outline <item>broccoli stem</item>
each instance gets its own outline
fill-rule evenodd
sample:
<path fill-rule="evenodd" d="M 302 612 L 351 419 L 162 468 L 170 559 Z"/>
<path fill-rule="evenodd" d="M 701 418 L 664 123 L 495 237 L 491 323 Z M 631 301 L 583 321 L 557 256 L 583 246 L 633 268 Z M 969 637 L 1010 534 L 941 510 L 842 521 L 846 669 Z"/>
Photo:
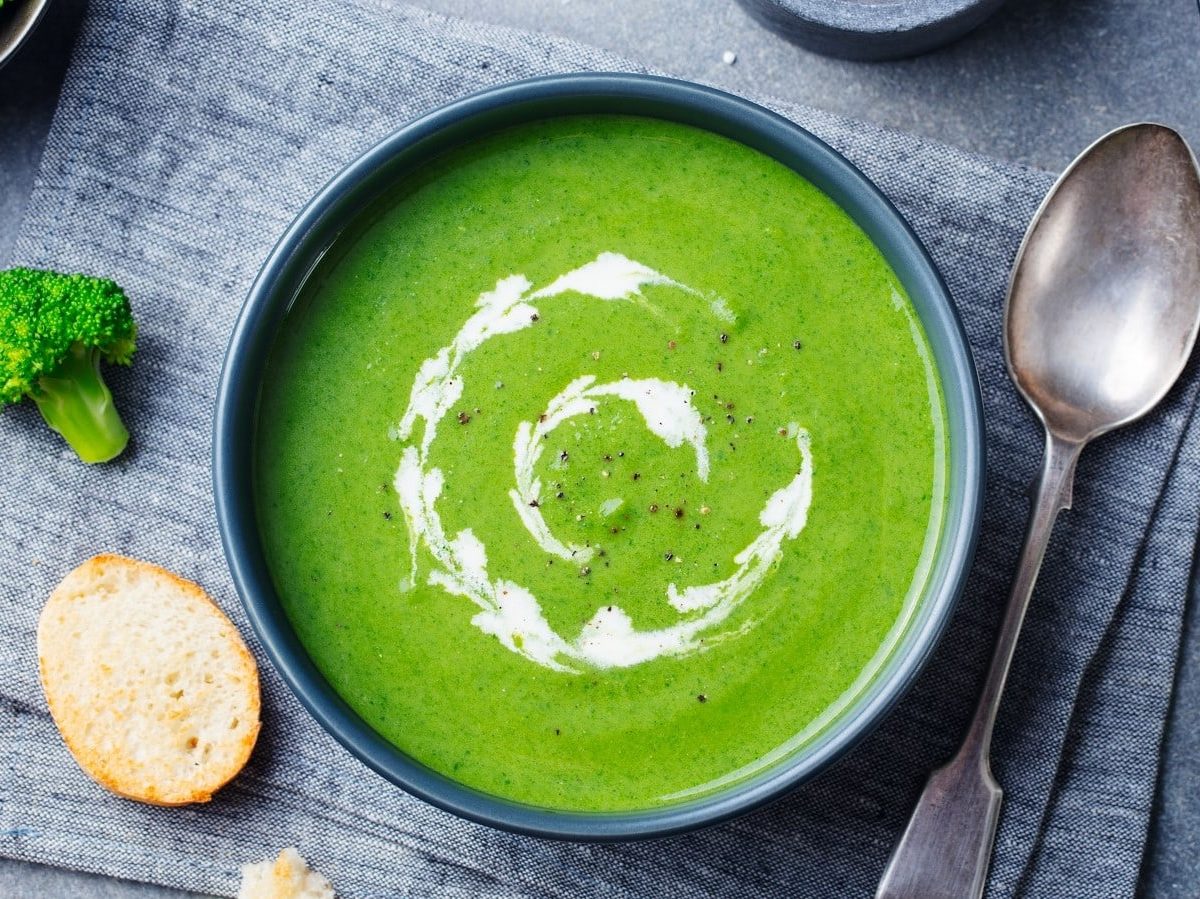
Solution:
<path fill-rule="evenodd" d="M 62 436 L 84 462 L 99 463 L 108 461 L 119 455 L 127 445 L 129 435 L 116 410 L 111 393 L 100 373 L 100 350 L 75 344 L 52 375 L 42 375 L 37 382 L 37 388 L 29 393 L 48 425 Z"/>

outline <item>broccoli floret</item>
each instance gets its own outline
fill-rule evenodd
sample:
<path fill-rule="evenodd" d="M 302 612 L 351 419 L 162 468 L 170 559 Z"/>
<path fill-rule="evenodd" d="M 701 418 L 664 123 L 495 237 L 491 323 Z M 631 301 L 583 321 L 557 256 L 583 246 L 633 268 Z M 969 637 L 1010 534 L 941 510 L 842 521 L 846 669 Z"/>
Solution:
<path fill-rule="evenodd" d="M 100 372 L 100 361 L 128 365 L 135 349 L 136 327 L 126 295 L 114 281 L 77 274 L 67 274 L 23 268 L 0 271 L 0 405 L 19 402 L 26 395 L 35 402 L 47 423 L 66 440 L 84 462 L 97 463 L 112 460 L 124 450 L 129 436 Z"/>

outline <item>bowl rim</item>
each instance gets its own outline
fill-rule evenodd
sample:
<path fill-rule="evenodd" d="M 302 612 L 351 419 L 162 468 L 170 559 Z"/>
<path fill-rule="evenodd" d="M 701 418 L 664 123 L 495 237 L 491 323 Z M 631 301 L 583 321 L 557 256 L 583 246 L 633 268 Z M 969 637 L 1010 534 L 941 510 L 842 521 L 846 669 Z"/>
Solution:
<path fill-rule="evenodd" d="M 908 689 L 943 632 L 969 573 L 982 513 L 984 462 L 982 404 L 974 365 L 963 327 L 944 282 L 919 239 L 888 199 L 848 160 L 800 126 L 754 103 L 707 86 L 653 75 L 618 73 L 583 73 L 546 76 L 503 84 L 459 99 L 403 125 L 336 174 L 304 207 L 269 254 L 246 299 L 233 330 L 218 385 L 213 426 L 213 484 L 218 524 L 231 576 L 255 634 L 294 695 L 324 729 L 368 767 L 411 794 L 465 819 L 526 835 L 585 841 L 605 841 L 665 836 L 724 821 L 768 802 L 826 769 L 867 735 Z M 346 223 L 387 184 L 413 166 L 461 142 L 513 124 L 556 116 L 606 112 L 665 118 L 709 129 L 767 153 L 816 184 L 848 212 L 882 251 L 909 294 L 932 346 L 946 403 L 949 468 L 946 515 L 928 587 L 911 622 L 875 678 L 830 727 L 797 751 L 746 779 L 699 798 L 656 808 L 624 812 L 580 812 L 534 807 L 482 792 L 429 769 L 382 738 L 348 706 L 318 671 L 294 633 L 273 586 L 258 537 L 252 489 L 252 451 L 261 375 L 273 338 L 299 287 Z"/>

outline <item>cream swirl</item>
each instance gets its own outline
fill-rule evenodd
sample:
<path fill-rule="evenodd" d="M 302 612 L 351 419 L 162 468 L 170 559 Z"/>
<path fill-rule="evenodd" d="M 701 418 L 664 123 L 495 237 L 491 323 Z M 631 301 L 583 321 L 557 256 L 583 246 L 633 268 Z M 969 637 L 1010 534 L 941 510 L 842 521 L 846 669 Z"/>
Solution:
<path fill-rule="evenodd" d="M 438 426 L 463 395 L 461 368 L 465 358 L 494 337 L 527 328 L 540 316 L 534 302 L 570 292 L 602 301 L 641 301 L 644 285 L 668 285 L 696 295 L 694 290 L 618 253 L 601 253 L 594 261 L 571 271 L 537 291 L 523 275 L 507 276 L 477 298 L 475 310 L 449 344 L 421 364 L 412 387 L 408 405 L 392 436 L 404 444 L 394 483 L 409 535 L 412 585 L 417 581 L 419 547 L 424 546 L 436 562 L 427 581 L 474 603 L 479 609 L 471 623 L 514 652 L 553 670 L 570 671 L 586 667 L 627 667 L 669 655 L 679 655 L 706 648 L 735 632 L 718 628 L 761 585 L 782 554 L 784 542 L 796 538 L 804 528 L 812 495 L 813 462 L 808 432 L 794 423 L 786 426 L 800 456 L 796 476 L 770 496 L 758 516 L 762 531 L 734 557 L 735 571 L 719 581 L 680 588 L 670 583 L 663 598 L 680 616 L 666 627 L 639 629 L 620 606 L 610 603 L 598 608 L 578 634 L 568 640 L 547 622 L 541 603 L 529 587 L 491 575 L 486 548 L 469 527 L 447 535 L 436 506 L 445 485 L 443 472 L 429 461 Z M 514 488 L 509 492 L 514 508 L 537 551 L 584 563 L 592 557 L 593 547 L 564 542 L 553 534 L 536 501 L 542 486 L 535 473 L 546 435 L 572 417 L 591 412 L 601 402 L 633 403 L 648 429 L 671 449 L 687 445 L 695 455 L 697 478 L 709 480 L 708 432 L 686 385 L 655 378 L 628 378 L 598 385 L 591 374 L 574 379 L 552 399 L 536 422 L 521 422 L 514 439 Z M 728 322 L 733 314 L 719 297 L 709 305 L 715 318 Z M 424 423 L 419 443 L 413 439 L 418 419 Z M 607 501 L 611 511 L 621 504 L 619 499 Z"/>

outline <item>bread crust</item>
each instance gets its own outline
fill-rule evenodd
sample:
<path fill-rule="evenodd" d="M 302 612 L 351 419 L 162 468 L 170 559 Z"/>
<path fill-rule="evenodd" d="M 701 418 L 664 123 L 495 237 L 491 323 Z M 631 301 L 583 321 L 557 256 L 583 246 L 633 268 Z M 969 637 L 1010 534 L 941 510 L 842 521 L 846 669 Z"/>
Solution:
<path fill-rule="evenodd" d="M 81 768 L 100 785 L 125 798 L 160 806 L 177 806 L 205 802 L 242 770 L 251 755 L 261 728 L 261 698 L 257 664 L 232 622 L 201 587 L 157 565 L 114 554 L 100 554 L 84 562 L 65 577 L 47 599 L 39 621 L 37 644 L 40 676 L 50 713 L 67 747 Z M 123 746 L 109 734 L 93 735 L 91 708 L 101 707 L 112 698 L 101 693 L 84 697 L 72 692 L 61 674 L 66 653 L 78 648 L 81 632 L 68 630 L 79 623 L 81 604 L 96 600 L 98 587 L 116 572 L 131 578 L 142 577 L 155 583 L 162 608 L 154 610 L 166 617 L 169 612 L 191 618 L 198 612 L 215 624 L 222 646 L 211 653 L 233 663 L 205 678 L 205 683 L 238 691 L 231 695 L 248 720 L 235 719 L 236 731 L 223 741 L 212 762 L 197 762 L 193 778 L 174 777 L 164 769 L 161 780 L 151 781 L 133 776 L 131 746 Z M 86 665 L 110 675 L 114 666 L 90 656 L 70 659 L 73 674 Z M 133 675 L 150 694 L 158 673 L 141 671 Z M 169 754 L 171 747 L 150 747 Z"/>

